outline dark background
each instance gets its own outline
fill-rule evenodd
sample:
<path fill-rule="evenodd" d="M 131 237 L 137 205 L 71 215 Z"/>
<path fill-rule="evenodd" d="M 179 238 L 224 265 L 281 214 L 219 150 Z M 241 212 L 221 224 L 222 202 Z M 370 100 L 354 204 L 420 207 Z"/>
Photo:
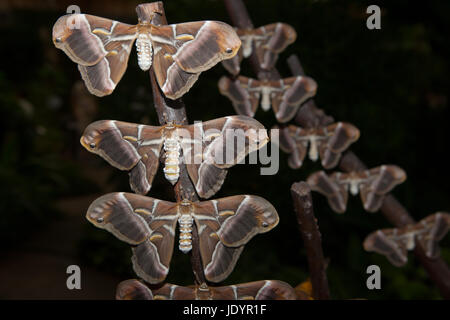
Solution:
<path fill-rule="evenodd" d="M 127 174 L 111 167 L 99 157 L 85 151 L 78 142 L 82 131 L 91 121 L 109 119 L 157 125 L 147 73 L 140 71 L 133 48 L 127 71 L 112 95 L 102 98 L 91 96 L 85 89 L 76 66 L 64 53 L 53 46 L 51 39 L 52 26 L 69 4 L 78 4 L 83 12 L 136 24 L 135 6 L 139 1 L 2 1 L 0 5 L 0 35 L 2 42 L 0 73 L 0 230 L 0 299 L 53 298 L 109 299 L 114 297 L 115 287 L 119 281 L 134 277 L 130 261 L 131 249 L 105 231 L 94 228 L 84 217 L 87 207 L 97 196 L 114 191 L 129 191 Z M 371 167 L 386 164 L 397 164 L 406 170 L 409 179 L 392 191 L 417 220 L 440 210 L 449 210 L 448 126 L 449 50 L 448 42 L 450 1 L 428 1 L 414 4 L 409 1 L 374 1 L 250 0 L 245 2 L 255 27 L 281 21 L 292 25 L 298 33 L 297 41 L 281 54 L 277 66 L 283 77 L 291 76 L 285 61 L 290 54 L 298 53 L 307 74 L 319 82 L 316 104 L 338 120 L 351 122 L 361 130 L 361 138 L 351 148 Z M 401 268 L 394 267 L 382 256 L 364 251 L 361 244 L 369 233 L 379 228 L 391 227 L 381 214 L 364 213 L 360 199 L 351 196 L 346 214 L 339 215 L 331 211 L 323 197 L 314 193 L 315 210 L 322 233 L 324 253 L 329 260 L 328 275 L 332 298 L 407 299 L 437 299 L 439 294 L 418 261 L 410 253 L 408 265 Z M 304 179 L 312 172 L 321 169 L 320 164 L 307 161 L 300 170 L 291 170 L 287 165 L 287 156 L 281 153 L 280 170 L 276 176 L 259 176 L 259 165 L 242 165 L 232 168 L 217 198 L 237 194 L 254 194 L 266 198 L 277 208 L 281 220 L 279 226 L 268 233 L 256 236 L 245 248 L 233 272 L 224 284 L 231 284 L 266 279 L 279 279 L 296 286 L 308 277 L 305 252 L 298 232 L 289 190 L 292 183 Z M 219 65 L 202 75 L 184 99 L 190 122 L 235 114 L 229 100 L 218 93 L 217 80 L 227 72 Z M 230 23 L 222 0 L 169 0 L 164 3 L 169 23 L 211 19 Z M 175 249 L 167 282 L 190 285 L 193 279 L 188 257 Z M 82 290 L 69 291 L 66 287 L 66 267 L 72 264 L 80 265 L 82 272 Z M 372 264 L 380 265 L 382 273 L 382 290 L 369 291 L 366 287 L 366 267 Z M 173 201 L 171 187 L 159 171 L 149 196 Z M 368 30 L 366 9 L 371 3 L 382 6 L 382 30 Z M 260 110 L 255 117 L 268 128 L 275 124 L 273 113 Z M 450 263 L 450 242 L 449 236 L 441 242 L 443 259 Z M 255 78 L 245 60 L 241 74 Z"/>

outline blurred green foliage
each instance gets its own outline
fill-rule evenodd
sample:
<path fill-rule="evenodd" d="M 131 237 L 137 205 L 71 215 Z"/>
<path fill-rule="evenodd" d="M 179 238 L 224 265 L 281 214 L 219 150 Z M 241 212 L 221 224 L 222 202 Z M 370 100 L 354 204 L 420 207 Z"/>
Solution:
<path fill-rule="evenodd" d="M 386 163 L 398 164 L 408 172 L 408 180 L 393 192 L 417 220 L 439 210 L 450 210 L 449 200 L 448 129 L 449 48 L 448 44 L 450 3 L 446 1 L 430 1 L 414 4 L 406 0 L 382 3 L 382 30 L 367 30 L 366 23 L 368 1 L 284 0 L 246 0 L 246 5 L 256 27 L 278 21 L 289 23 L 298 31 L 297 41 L 281 54 L 277 66 L 283 77 L 291 76 L 285 61 L 290 54 L 298 53 L 307 74 L 320 84 L 315 103 L 338 120 L 351 122 L 361 129 L 361 139 L 351 147 L 370 167 Z M 0 70 L 1 149 L 0 162 L 1 191 L 0 196 L 0 245 L 11 249 L 39 224 L 51 223 L 55 215 L 54 202 L 62 197 L 103 191 L 84 172 L 89 164 L 83 163 L 75 156 L 81 147 L 78 143 L 79 135 L 69 124 L 74 121 L 69 102 L 71 87 L 80 77 L 75 65 L 60 51 L 55 52 L 50 37 L 51 27 L 62 12 L 13 11 L 0 25 L 0 35 L 6 44 Z M 314 194 L 315 210 L 321 230 L 325 255 L 330 259 L 328 274 L 332 296 L 336 298 L 403 299 L 438 299 L 439 294 L 418 262 L 411 253 L 408 265 L 402 268 L 395 268 L 382 256 L 366 253 L 361 245 L 366 235 L 378 228 L 391 227 L 381 215 L 365 213 L 358 198 L 349 198 L 348 212 L 340 216 L 331 211 L 323 197 Z M 275 176 L 261 176 L 257 165 L 237 166 L 230 171 L 223 187 L 216 197 L 245 193 L 259 195 L 271 201 L 278 211 L 281 219 L 279 226 L 270 232 L 256 237 L 247 245 L 234 271 L 225 283 L 229 284 L 264 279 L 279 279 L 295 285 L 305 280 L 308 274 L 305 253 L 297 228 L 289 191 L 292 183 L 304 179 L 312 172 L 320 169 L 320 164 L 308 162 L 299 170 L 288 169 L 286 154 L 280 154 L 280 172 Z M 95 119 L 112 119 L 153 124 L 157 123 L 147 75 L 139 70 L 133 51 L 127 72 L 113 94 L 97 100 L 100 107 Z M 129 247 L 105 232 L 96 229 L 80 218 L 80 223 L 86 224 L 84 240 L 80 244 L 80 256 L 88 263 L 124 277 L 134 277 L 129 259 L 131 254 Z M 184 98 L 189 120 L 207 120 L 233 114 L 232 105 L 217 91 L 217 80 L 226 72 L 220 65 L 201 75 L 197 83 Z M 169 22 L 211 19 L 230 22 L 222 1 L 166 1 L 165 8 Z M 192 283 L 192 277 L 188 257 L 175 251 L 167 281 L 183 285 Z M 368 291 L 366 287 L 366 266 L 378 264 L 382 271 L 382 291 Z M 158 173 L 150 196 L 173 200 L 170 187 Z M 119 191 L 129 191 L 126 174 L 117 170 L 111 178 L 111 183 L 118 183 Z M 259 110 L 256 116 L 268 129 L 275 124 L 273 113 Z M 450 242 L 448 236 L 442 243 L 444 259 L 450 263 Z M 132 3 L 125 17 L 109 17 L 130 23 L 135 20 Z M 255 77 L 244 60 L 242 75 Z M 92 165 L 108 166 L 105 162 L 99 163 L 92 154 Z M 88 12 L 95 15 L 108 17 L 103 12 Z"/>

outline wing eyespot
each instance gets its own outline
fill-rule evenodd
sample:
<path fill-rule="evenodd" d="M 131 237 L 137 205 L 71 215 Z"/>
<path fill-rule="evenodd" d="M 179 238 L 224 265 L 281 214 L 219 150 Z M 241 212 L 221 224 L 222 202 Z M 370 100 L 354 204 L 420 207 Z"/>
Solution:
<path fill-rule="evenodd" d="M 100 217 L 95 220 L 99 223 L 103 223 L 104 222 L 104 218 Z"/>

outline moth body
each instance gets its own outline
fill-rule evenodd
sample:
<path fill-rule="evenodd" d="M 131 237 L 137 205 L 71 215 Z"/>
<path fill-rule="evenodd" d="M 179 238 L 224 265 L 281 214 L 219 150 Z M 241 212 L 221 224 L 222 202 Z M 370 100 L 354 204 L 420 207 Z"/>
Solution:
<path fill-rule="evenodd" d="M 163 170 L 166 178 L 170 183 L 174 184 L 178 181 L 180 169 L 179 170 L 179 165 L 180 149 L 181 149 L 178 137 L 171 136 L 164 140 L 164 150 L 166 155 L 165 160 L 165 166 Z"/>
<path fill-rule="evenodd" d="M 268 111 L 270 109 L 271 105 L 270 96 L 271 92 L 271 88 L 266 86 L 263 86 L 261 90 L 262 98 L 261 102 L 261 106 L 264 111 Z"/>
<path fill-rule="evenodd" d="M 310 160 L 315 161 L 317 161 L 319 156 L 317 142 L 320 138 L 321 137 L 316 136 L 312 135 L 314 136 L 310 136 L 310 140 L 309 155 Z"/>
<path fill-rule="evenodd" d="M 152 63 L 152 46 L 150 38 L 148 34 L 146 33 L 140 33 L 136 41 L 136 45 L 138 60 L 138 64 L 140 68 L 144 71 L 147 71 L 150 67 Z"/>
<path fill-rule="evenodd" d="M 179 249 L 184 253 L 188 253 L 192 248 L 192 232 L 193 218 L 191 214 L 182 214 L 178 219 L 180 235 L 179 236 Z"/>
<path fill-rule="evenodd" d="M 349 183 L 350 193 L 355 196 L 356 195 L 359 193 L 359 187 L 360 181 L 355 179 L 353 179 L 349 181 Z"/>

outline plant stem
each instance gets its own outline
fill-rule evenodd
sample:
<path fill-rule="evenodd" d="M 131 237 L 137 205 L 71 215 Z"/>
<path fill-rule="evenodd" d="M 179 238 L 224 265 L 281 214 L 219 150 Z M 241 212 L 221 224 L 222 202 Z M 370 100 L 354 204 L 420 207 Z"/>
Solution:
<path fill-rule="evenodd" d="M 158 117 L 160 125 L 164 125 L 168 122 L 179 124 L 188 125 L 185 106 L 181 99 L 172 100 L 164 96 L 157 82 L 152 65 L 150 69 L 150 82 L 152 89 L 154 104 Z M 180 173 L 179 178 L 174 187 L 175 198 L 177 202 L 186 199 L 194 202 L 199 201 L 195 188 L 190 179 L 187 172 L 186 165 L 181 160 L 180 165 Z M 160 1 L 144 5 L 138 5 L 136 9 L 139 17 L 146 19 L 155 25 L 166 25 L 167 21 L 164 10 L 163 2 Z M 195 278 L 196 284 L 201 284 L 206 282 L 201 259 L 198 238 L 198 231 L 194 222 L 192 230 L 192 237 L 191 264 Z M 164 162 L 164 155 L 162 155 L 161 162 Z M 158 12 L 160 14 L 150 15 L 154 12 Z"/>
<path fill-rule="evenodd" d="M 310 187 L 306 182 L 302 181 L 301 182 L 295 183 L 291 186 L 291 192 L 300 232 L 305 246 L 309 267 L 314 299 L 324 300 L 330 298 L 329 290 L 326 272 L 326 266 L 323 254 L 321 240 L 321 236 L 314 213 Z"/>

